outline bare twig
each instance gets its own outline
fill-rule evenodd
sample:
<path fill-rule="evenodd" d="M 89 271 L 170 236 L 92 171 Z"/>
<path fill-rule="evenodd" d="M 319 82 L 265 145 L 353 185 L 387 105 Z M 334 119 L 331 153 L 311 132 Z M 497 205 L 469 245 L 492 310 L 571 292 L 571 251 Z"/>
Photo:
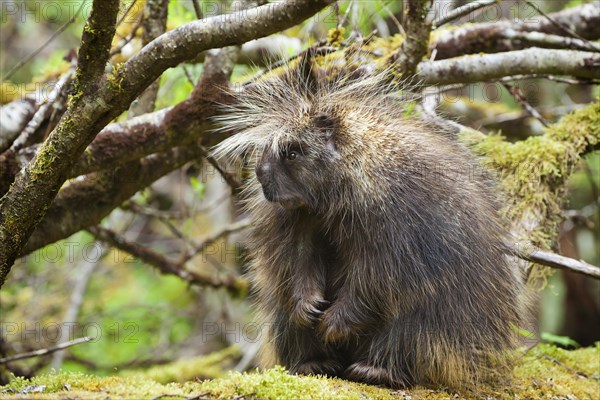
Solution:
<path fill-rule="evenodd" d="M 119 26 L 121 25 L 129 14 L 136 4 L 137 2 L 137 0 L 133 0 L 131 4 L 128 7 L 122 16 L 118 21 L 116 25 Z"/>
<path fill-rule="evenodd" d="M 193 87 L 195 86 L 194 80 L 190 73 L 188 69 L 185 65 L 182 65 L 182 69 L 187 80 L 189 84 Z"/>
<path fill-rule="evenodd" d="M 187 242 L 191 244 L 191 240 L 180 230 L 171 222 L 172 213 L 167 213 L 162 211 L 149 209 L 140 205 L 134 201 L 128 201 L 121 206 L 122 210 L 127 210 L 134 213 L 151 217 L 158 219 L 162 223 L 170 230 L 172 234 L 178 238 Z"/>
<path fill-rule="evenodd" d="M 536 109 L 528 102 L 523 94 L 517 86 L 514 86 L 508 83 L 503 83 L 503 85 L 513 96 L 516 101 L 524 108 L 527 113 L 538 120 L 546 127 L 550 125 Z"/>
<path fill-rule="evenodd" d="M 200 5 L 199 0 L 192 0 L 192 2 L 195 12 L 197 19 L 201 20 L 203 17 L 203 13 Z"/>
<path fill-rule="evenodd" d="M 207 149 L 203 148 L 202 150 L 208 162 L 216 169 L 226 182 L 231 188 L 233 193 L 238 193 L 241 187 L 241 183 L 236 180 L 233 175 L 226 171 L 226 169 L 221 166 L 215 158 L 210 155 Z"/>
<path fill-rule="evenodd" d="M 221 230 L 213 235 L 207 238 L 202 242 L 194 247 L 192 251 L 184 253 L 177 262 L 176 266 L 180 267 L 192 258 L 205 250 L 210 246 L 220 239 L 225 237 L 231 234 L 245 229 L 249 227 L 252 221 L 248 218 L 233 223 L 225 227 Z"/>
<path fill-rule="evenodd" d="M 445 15 L 440 16 L 434 20 L 432 24 L 434 26 L 431 28 L 435 29 L 447 23 L 471 13 L 472 12 L 491 5 L 498 2 L 498 0 L 479 0 L 464 5 L 455 9 L 451 11 Z"/>
<path fill-rule="evenodd" d="M 161 273 L 173 275 L 177 276 L 188 283 L 203 286 L 208 286 L 216 288 L 225 288 L 232 293 L 236 295 L 243 293 L 246 289 L 246 281 L 240 277 L 234 276 L 224 276 L 220 277 L 214 276 L 202 275 L 184 268 L 176 261 L 171 260 L 159 253 L 135 243 L 126 240 L 115 232 L 97 225 L 88 229 L 96 238 L 112 246 L 120 249 L 138 258 L 148 264 L 158 269 Z"/>
<path fill-rule="evenodd" d="M 577 260 L 550 252 L 537 249 L 532 251 L 525 251 L 516 249 L 515 253 L 518 257 L 528 261 L 554 268 L 562 269 L 592 277 L 596 279 L 600 279 L 600 268 L 589 264 L 581 260 Z"/>
<path fill-rule="evenodd" d="M 351 10 L 354 5 L 354 0 L 352 0 L 348 3 L 346 11 L 340 21 L 339 19 L 337 25 L 338 29 L 345 26 L 349 21 L 349 15 Z"/>
<path fill-rule="evenodd" d="M 577 38 L 573 38 L 539 32 L 527 32 L 508 29 L 501 34 L 501 36 L 509 40 L 519 40 L 525 42 L 530 45 L 535 46 L 556 48 L 600 52 L 600 45 L 586 40 L 582 40 Z"/>
<path fill-rule="evenodd" d="M 588 41 L 579 35 L 567 26 L 559 22 L 545 13 L 531 1 L 526 1 L 526 3 L 534 9 L 541 15 L 554 25 L 565 33 L 569 35 L 582 41 Z"/>
<path fill-rule="evenodd" d="M 572 368 L 555 358 L 547 354 L 543 353 L 541 355 L 545 358 L 564 368 L 578 377 L 584 379 L 589 377 L 587 375 Z"/>
<path fill-rule="evenodd" d="M 47 355 L 57 351 L 65 349 L 72 346 L 91 341 L 94 338 L 87 337 L 83 337 L 68 342 L 62 343 L 60 345 L 53 347 L 20 354 L 10 357 L 0 358 L 0 365 L 19 360 L 29 358 Z"/>
<path fill-rule="evenodd" d="M 138 20 L 127 37 L 123 38 L 123 39 L 119 45 L 113 49 L 110 53 L 110 57 L 113 57 L 121 52 L 125 46 L 131 42 L 136 36 L 138 31 L 142 25 L 144 19 L 142 14 Z"/>
<path fill-rule="evenodd" d="M 580 79 L 563 77 L 545 74 L 528 74 L 524 75 L 514 75 L 503 77 L 495 81 L 503 83 L 506 82 L 510 82 L 519 80 L 536 79 L 546 79 L 551 81 L 573 85 L 589 85 L 600 84 L 600 82 L 588 79 Z"/>

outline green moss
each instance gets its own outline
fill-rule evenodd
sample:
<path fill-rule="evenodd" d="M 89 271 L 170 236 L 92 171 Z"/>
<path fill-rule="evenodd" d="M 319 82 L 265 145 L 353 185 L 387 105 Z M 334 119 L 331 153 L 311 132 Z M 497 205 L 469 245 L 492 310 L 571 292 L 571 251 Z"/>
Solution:
<path fill-rule="evenodd" d="M 514 388 L 515 398 L 525 398 L 540 399 L 565 398 L 588 399 L 598 398 L 600 391 L 600 341 L 593 347 L 570 351 L 558 348 L 554 346 L 541 343 L 529 350 L 523 359 L 514 370 L 515 380 L 519 384 Z"/>
<path fill-rule="evenodd" d="M 149 379 L 160 383 L 179 382 L 183 382 L 193 380 L 199 380 L 219 378 L 225 376 L 224 366 L 232 363 L 233 361 L 241 356 L 240 349 L 236 346 L 232 346 L 223 350 L 204 356 L 200 356 L 188 359 L 179 360 L 175 362 L 160 366 L 153 367 L 146 370 L 134 371 L 124 371 L 122 375 L 128 377 L 132 376 Z"/>
<path fill-rule="evenodd" d="M 518 242 L 530 242 L 535 246 L 546 249 L 550 248 L 556 238 L 559 224 L 562 220 L 562 208 L 566 199 L 566 186 L 567 180 L 574 170 L 583 154 L 597 146 L 600 139 L 600 103 L 596 102 L 583 109 L 571 113 L 546 129 L 545 134 L 514 143 L 507 142 L 502 136 L 494 135 L 487 136 L 472 130 L 461 131 L 461 139 L 469 145 L 477 153 L 484 157 L 484 161 L 489 170 L 498 175 L 501 187 L 505 195 L 506 206 L 503 211 L 513 226 Z M 537 286 L 544 285 L 546 277 L 551 273 L 549 268 L 535 267 L 530 275 L 531 283 Z"/>
<path fill-rule="evenodd" d="M 283 367 L 276 367 L 260 373 L 241 373 L 233 372 L 226 378 L 203 383 L 202 388 L 210 391 L 211 395 L 220 398 L 230 398 L 244 394 L 249 395 L 250 398 L 271 399 L 291 398 L 306 399 L 363 399 L 368 398 L 391 399 L 390 390 L 376 388 L 366 385 L 352 383 L 338 379 L 334 379 L 318 376 L 291 376 Z"/>
<path fill-rule="evenodd" d="M 403 390 L 394 390 L 318 376 L 296 376 L 288 374 L 284 368 L 278 367 L 261 372 L 245 373 L 231 372 L 227 377 L 201 382 L 172 383 L 164 385 L 141 375 L 107 377 L 103 378 L 75 373 L 52 373 L 29 379 L 13 378 L 8 386 L 0 387 L 0 398 L 12 399 L 21 398 L 25 388 L 33 386 L 45 386 L 43 393 L 27 394 L 27 398 L 40 399 L 83 398 L 88 399 L 125 398 L 146 399 L 165 394 L 187 398 L 201 395 L 207 398 L 281 399 L 285 398 L 304 399 L 424 399 L 475 398 L 514 399 L 549 399 L 570 398 L 577 399 L 596 398 L 600 390 L 600 342 L 596 346 L 572 351 L 564 350 L 548 344 L 540 343 L 529 350 L 522 350 L 516 353 L 516 365 L 513 378 L 501 390 L 482 386 L 477 388 L 476 393 L 470 392 L 459 394 L 419 387 Z"/>
<path fill-rule="evenodd" d="M 120 94 L 125 92 L 122 87 L 123 79 L 124 79 L 121 73 L 121 70 L 124 64 L 123 63 L 119 63 L 114 65 L 112 70 L 108 77 L 108 81 L 111 89 L 115 94 Z"/>
<path fill-rule="evenodd" d="M 6 386 L 0 388 L 0 398 L 22 398 L 23 394 L 27 394 L 27 398 L 34 399 L 53 399 L 76 398 L 95 399 L 118 398 L 134 398 L 138 399 L 151 398 L 161 394 L 172 394 L 186 397 L 190 395 L 189 388 L 176 384 L 162 385 L 152 380 L 133 377 L 126 378 L 120 377 L 99 377 L 77 373 L 69 373 L 61 372 L 42 375 L 28 380 L 20 378 L 15 378 Z M 30 393 L 32 387 L 38 387 L 43 393 Z"/>

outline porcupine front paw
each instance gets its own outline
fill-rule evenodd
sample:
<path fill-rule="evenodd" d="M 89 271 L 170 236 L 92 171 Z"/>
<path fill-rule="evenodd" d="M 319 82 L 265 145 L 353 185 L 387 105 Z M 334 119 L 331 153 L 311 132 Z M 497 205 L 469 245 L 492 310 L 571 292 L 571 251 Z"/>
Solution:
<path fill-rule="evenodd" d="M 340 376 L 343 371 L 343 367 L 342 363 L 337 360 L 333 359 L 329 359 L 317 360 L 316 359 L 305 362 L 301 364 L 296 368 L 295 373 L 305 375 L 326 375 L 331 377 Z"/>
<path fill-rule="evenodd" d="M 365 362 L 356 362 L 348 367 L 344 372 L 342 376 L 345 379 L 357 382 L 367 383 L 373 385 L 381 385 L 393 388 L 398 388 L 411 386 L 411 383 L 407 376 L 399 371 L 394 371 L 394 374 L 387 368 L 372 366 Z"/>
<path fill-rule="evenodd" d="M 318 293 L 315 293 L 309 296 L 305 296 L 292 300 L 295 304 L 290 316 L 291 321 L 300 326 L 307 327 L 314 326 L 318 321 L 329 304 L 330 303 L 323 299 L 322 295 Z"/>

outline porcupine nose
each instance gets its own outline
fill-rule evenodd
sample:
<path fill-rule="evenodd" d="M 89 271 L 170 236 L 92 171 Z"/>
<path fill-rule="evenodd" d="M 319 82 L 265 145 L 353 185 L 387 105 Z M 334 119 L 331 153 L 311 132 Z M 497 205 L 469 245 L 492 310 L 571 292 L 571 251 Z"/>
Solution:
<path fill-rule="evenodd" d="M 261 185 L 265 198 L 269 201 L 274 201 L 276 196 L 275 197 L 274 182 L 274 172 L 273 165 L 269 162 L 262 162 L 257 165 L 255 170 L 256 176 L 258 180 Z"/>

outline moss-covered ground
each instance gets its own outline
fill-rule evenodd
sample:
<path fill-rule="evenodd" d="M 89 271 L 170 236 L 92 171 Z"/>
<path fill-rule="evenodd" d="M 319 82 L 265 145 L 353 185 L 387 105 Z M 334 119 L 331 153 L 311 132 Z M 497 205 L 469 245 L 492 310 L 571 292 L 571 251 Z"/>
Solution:
<path fill-rule="evenodd" d="M 295 376 L 278 367 L 260 372 L 242 373 L 234 372 L 224 373 L 223 377 L 202 381 L 193 377 L 207 377 L 207 368 L 212 368 L 211 374 L 218 375 L 214 364 L 225 354 L 213 355 L 153 368 L 147 372 L 123 373 L 118 376 L 101 377 L 65 372 L 45 374 L 31 379 L 14 378 L 7 386 L 0 387 L 0 398 L 5 399 L 170 399 L 396 399 L 551 399 L 555 400 L 564 399 L 600 399 L 600 342 L 594 347 L 568 351 L 546 344 L 540 344 L 520 353 L 511 381 L 501 389 L 482 386 L 475 391 L 456 393 L 419 387 L 401 390 L 393 390 L 318 376 Z M 182 375 L 190 380 L 181 383 Z"/>

